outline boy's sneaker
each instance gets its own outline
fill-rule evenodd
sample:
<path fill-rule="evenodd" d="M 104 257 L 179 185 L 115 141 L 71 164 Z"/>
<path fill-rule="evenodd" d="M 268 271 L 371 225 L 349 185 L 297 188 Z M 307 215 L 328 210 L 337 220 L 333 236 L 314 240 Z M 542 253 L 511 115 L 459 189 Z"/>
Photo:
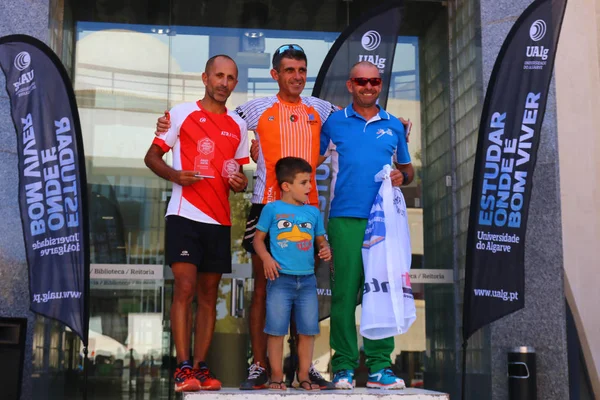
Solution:
<path fill-rule="evenodd" d="M 192 365 L 189 361 L 184 361 L 177 367 L 174 374 L 175 388 L 175 392 L 194 392 L 200 390 L 200 382 L 196 379 Z"/>
<path fill-rule="evenodd" d="M 222 384 L 211 372 L 205 362 L 199 362 L 198 367 L 193 370 L 195 377 L 200 383 L 200 390 L 221 390 Z"/>
<path fill-rule="evenodd" d="M 240 384 L 240 390 L 253 390 L 264 389 L 268 388 L 268 377 L 266 369 L 260 365 L 260 362 L 256 362 L 251 365 L 248 371 L 248 376 L 246 380 Z"/>
<path fill-rule="evenodd" d="M 370 373 L 368 379 L 366 386 L 369 388 L 390 389 L 404 389 L 405 385 L 404 381 L 396 376 L 390 368 L 384 368 L 374 373 Z"/>
<path fill-rule="evenodd" d="M 336 389 L 354 389 L 354 372 L 351 370 L 338 370 L 334 376 L 333 383 Z"/>
<path fill-rule="evenodd" d="M 319 385 L 321 391 L 322 390 L 332 390 L 336 389 L 336 387 L 334 383 L 326 380 L 316 369 L 314 365 L 315 364 L 311 364 L 309 371 L 309 376 L 311 383 Z"/>

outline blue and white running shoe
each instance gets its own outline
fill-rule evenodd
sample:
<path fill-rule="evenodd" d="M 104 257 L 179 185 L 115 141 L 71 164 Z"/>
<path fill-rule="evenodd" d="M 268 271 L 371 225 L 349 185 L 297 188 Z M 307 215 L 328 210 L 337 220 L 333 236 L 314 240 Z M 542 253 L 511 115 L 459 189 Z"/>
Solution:
<path fill-rule="evenodd" d="M 375 372 L 369 374 L 368 380 L 366 384 L 367 388 L 390 389 L 403 389 L 406 387 L 404 381 L 396 376 L 390 368 L 385 368 Z"/>
<path fill-rule="evenodd" d="M 332 381 L 336 388 L 337 389 L 354 389 L 354 372 L 351 370 L 340 370 L 335 372 L 333 381 Z"/>

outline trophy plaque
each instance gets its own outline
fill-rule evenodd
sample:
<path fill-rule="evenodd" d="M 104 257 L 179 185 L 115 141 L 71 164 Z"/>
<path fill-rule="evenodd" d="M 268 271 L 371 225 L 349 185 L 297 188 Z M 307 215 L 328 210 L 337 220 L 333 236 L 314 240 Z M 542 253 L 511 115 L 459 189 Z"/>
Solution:
<path fill-rule="evenodd" d="M 215 173 L 214 168 L 212 165 L 212 161 L 215 155 L 215 145 L 213 141 L 209 138 L 205 138 L 198 141 L 197 149 L 199 154 L 195 157 L 194 164 L 194 169 L 197 177 L 210 178 L 215 178 Z"/>
<path fill-rule="evenodd" d="M 238 162 L 234 159 L 230 159 L 223 162 L 222 175 L 225 178 L 230 178 L 234 173 L 239 171 L 240 166 Z"/>

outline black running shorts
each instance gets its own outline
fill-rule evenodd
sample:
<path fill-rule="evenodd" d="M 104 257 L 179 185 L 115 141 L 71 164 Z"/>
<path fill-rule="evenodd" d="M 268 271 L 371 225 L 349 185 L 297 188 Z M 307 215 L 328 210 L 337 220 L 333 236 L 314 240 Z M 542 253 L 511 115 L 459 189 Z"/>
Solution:
<path fill-rule="evenodd" d="M 256 204 L 252 203 L 250 211 L 247 219 L 246 228 L 243 240 L 242 245 L 244 249 L 252 254 L 256 254 L 256 253 L 253 247 L 253 240 L 255 235 L 256 229 L 260 215 L 265 204 Z M 266 248 L 270 253 L 269 235 L 267 234 L 265 241 Z"/>
<path fill-rule="evenodd" d="M 232 269 L 231 242 L 231 227 L 215 224 L 202 223 L 174 215 L 168 215 L 166 219 L 166 261 L 169 266 L 175 263 L 189 263 L 197 266 L 198 272 L 231 273 Z"/>

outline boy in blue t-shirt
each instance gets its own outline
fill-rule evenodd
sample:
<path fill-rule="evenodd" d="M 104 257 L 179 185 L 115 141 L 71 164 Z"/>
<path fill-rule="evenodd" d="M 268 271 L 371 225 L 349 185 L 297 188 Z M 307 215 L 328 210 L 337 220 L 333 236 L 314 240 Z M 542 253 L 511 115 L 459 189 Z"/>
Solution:
<path fill-rule="evenodd" d="M 288 328 L 292 307 L 299 337 L 298 342 L 298 372 L 299 388 L 306 390 L 319 390 L 319 386 L 310 382 L 309 371 L 312 362 L 314 335 L 319 334 L 318 317 L 318 303 L 314 270 L 314 262 L 315 246 L 319 249 L 318 256 L 325 261 L 331 261 L 331 251 L 326 239 L 323 221 L 319 209 L 306 204 L 311 188 L 311 165 L 303 159 L 295 157 L 284 157 L 277 162 L 275 168 L 277 180 L 282 192 L 282 200 L 269 203 L 262 210 L 253 242 L 255 250 L 263 262 L 267 286 L 266 322 L 264 331 L 268 336 L 268 352 L 271 371 L 270 389 L 285 390 L 282 365 L 284 336 L 288 333 Z M 266 249 L 265 240 L 268 233 L 270 240 L 270 250 Z"/>

